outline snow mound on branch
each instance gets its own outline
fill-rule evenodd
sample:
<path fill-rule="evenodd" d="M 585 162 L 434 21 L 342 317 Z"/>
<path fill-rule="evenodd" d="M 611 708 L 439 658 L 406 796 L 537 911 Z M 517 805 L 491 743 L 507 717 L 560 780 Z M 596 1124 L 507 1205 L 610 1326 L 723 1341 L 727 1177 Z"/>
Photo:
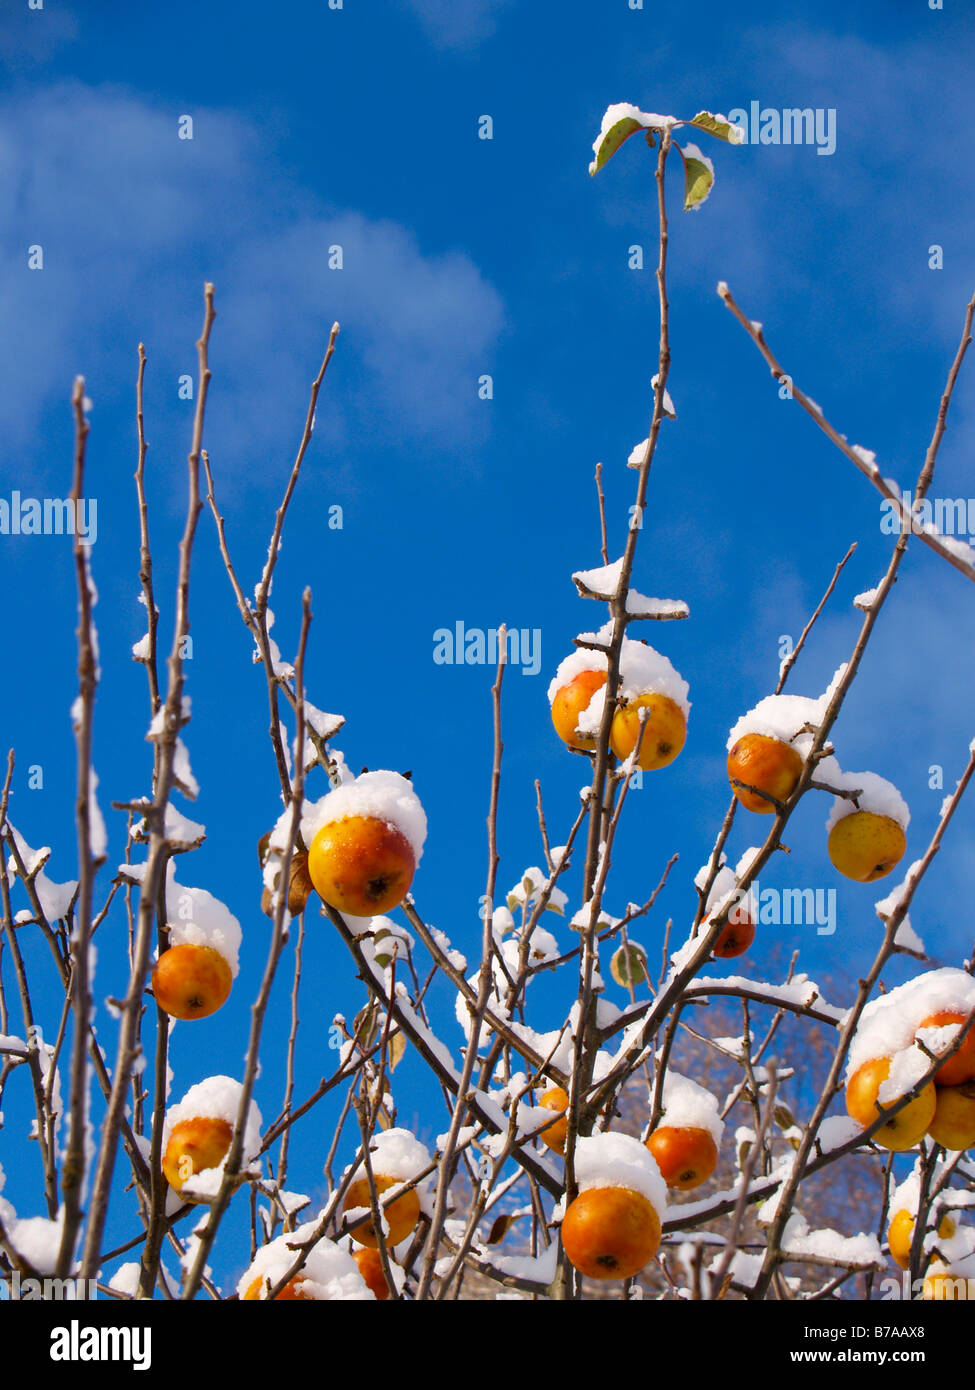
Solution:
<path fill-rule="evenodd" d="M 607 671 L 607 659 L 605 653 L 586 649 L 578 649 L 565 658 L 559 665 L 547 691 L 548 701 L 552 704 L 559 690 L 570 683 L 573 679 L 584 671 Z"/>
<path fill-rule="evenodd" d="M 393 1128 L 376 1133 L 370 1140 L 370 1161 L 374 1176 L 389 1177 L 404 1182 L 414 1179 L 431 1164 L 431 1156 L 428 1149 L 412 1132 L 404 1128 Z M 353 1170 L 351 1181 L 366 1177 L 365 1166 L 360 1162 Z"/>
<path fill-rule="evenodd" d="M 50 859 L 51 847 L 45 846 L 34 852 L 8 819 L 6 826 L 14 840 L 28 876 L 36 870 L 32 881 L 45 917 L 51 925 L 66 916 L 78 886 L 78 880 L 55 883 L 47 878 L 42 867 Z M 18 872 L 16 859 L 12 853 L 8 862 L 8 873 L 15 877 Z"/>
<path fill-rule="evenodd" d="M 861 792 L 855 802 L 844 797 L 836 797 L 826 823 L 827 833 L 842 819 L 860 810 L 887 817 L 899 823 L 905 831 L 910 823 L 909 809 L 896 787 L 889 781 L 872 772 L 843 772 L 835 767 L 835 759 L 828 759 L 821 765 L 819 776 L 838 789 Z"/>
<path fill-rule="evenodd" d="M 711 1134 L 716 1147 L 720 1147 L 725 1123 L 720 1119 L 718 1101 L 710 1092 L 696 1082 L 669 1069 L 664 1082 L 662 1099 L 663 1109 L 661 1124 L 677 1128 L 693 1128 L 705 1130 Z"/>
<path fill-rule="evenodd" d="M 821 721 L 828 702 L 822 697 L 818 699 L 796 695 L 768 695 L 739 719 L 730 731 L 725 747 L 730 752 L 736 742 L 747 734 L 756 734 L 790 744 L 804 757 L 812 741 L 812 734 L 801 732 L 806 724 L 816 727 Z"/>
<path fill-rule="evenodd" d="M 324 825 L 350 817 L 365 817 L 380 820 L 400 831 L 409 843 L 417 864 L 420 860 L 427 831 L 427 820 L 423 807 L 410 782 L 398 773 L 386 769 L 363 773 L 353 781 L 335 788 L 315 803 L 306 804 L 300 827 L 303 841 L 310 848 L 317 833 Z"/>
<path fill-rule="evenodd" d="M 309 1250 L 303 1267 L 294 1277 L 303 1283 L 302 1293 L 318 1301 L 372 1301 L 376 1297 L 366 1284 L 352 1255 L 324 1237 Z M 292 1233 L 284 1234 L 260 1249 L 238 1282 L 237 1291 L 241 1299 L 256 1279 L 260 1279 L 260 1300 L 266 1300 L 269 1292 L 287 1273 L 300 1253 L 300 1246 L 314 1236 L 319 1222 L 313 1221 L 300 1226 Z"/>
<path fill-rule="evenodd" d="M 176 882 L 174 865 L 170 862 L 167 866 L 167 879 L 166 900 L 170 946 L 189 944 L 208 946 L 218 951 L 227 961 L 234 979 L 239 973 L 239 951 L 242 939 L 241 924 L 223 902 L 204 889 L 185 886 Z"/>
<path fill-rule="evenodd" d="M 200 1118 L 211 1118 L 226 1121 L 233 1129 L 240 1104 L 242 1087 L 238 1081 L 223 1075 L 214 1075 L 189 1088 L 182 1100 L 168 1109 L 164 1119 L 162 1138 L 162 1148 L 164 1153 L 173 1129 L 179 1122 Z M 260 1150 L 262 1118 L 256 1102 L 251 1099 L 243 1137 L 242 1164 L 246 1165 Z M 222 1162 L 217 1169 L 203 1171 L 223 1173 Z M 199 1174 L 195 1174 L 192 1181 L 195 1188 Z"/>
<path fill-rule="evenodd" d="M 597 1188 L 616 1187 L 630 1189 L 646 1197 L 662 1221 L 667 1207 L 667 1189 L 657 1164 L 650 1152 L 638 1139 L 622 1133 L 608 1132 L 578 1139 L 575 1151 L 575 1175 L 579 1192 Z"/>
<path fill-rule="evenodd" d="M 891 1074 L 881 1091 L 880 1100 L 895 1099 L 888 1088 L 904 1079 L 902 1068 L 919 1064 L 898 1062 L 899 1054 L 915 1054 L 925 1063 L 918 1074 L 922 1075 L 931 1065 L 930 1060 L 914 1043 L 922 1022 L 928 1016 L 941 1012 L 954 1012 L 967 1017 L 975 1008 L 975 980 L 962 969 L 946 967 L 920 975 L 870 1002 L 863 1011 L 850 1049 L 846 1074 L 847 1081 L 866 1062 L 883 1057 L 892 1058 Z M 921 1039 L 932 1052 L 938 1053 L 948 1046 L 959 1030 L 956 1025 L 921 1030 Z"/>

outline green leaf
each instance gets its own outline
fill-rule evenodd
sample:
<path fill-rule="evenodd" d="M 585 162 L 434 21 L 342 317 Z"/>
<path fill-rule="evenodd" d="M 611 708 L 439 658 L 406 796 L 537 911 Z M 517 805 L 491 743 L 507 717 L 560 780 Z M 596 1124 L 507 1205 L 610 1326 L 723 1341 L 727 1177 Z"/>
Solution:
<path fill-rule="evenodd" d="M 590 175 L 595 175 L 607 162 L 629 136 L 641 129 L 646 130 L 648 143 L 653 145 L 653 132 L 672 128 L 677 122 L 673 117 L 647 113 L 628 103 L 617 103 L 609 107 L 604 114 L 600 131 L 593 145 L 595 158 L 589 165 Z"/>
<path fill-rule="evenodd" d="M 723 140 L 730 144 L 738 144 L 743 142 L 743 133 L 742 128 L 727 120 L 722 114 L 713 114 L 707 111 L 700 111 L 688 124 L 710 133 L 713 136 Z"/>
<path fill-rule="evenodd" d="M 640 122 L 631 117 L 627 116 L 614 123 L 606 132 L 601 134 L 594 147 L 595 159 L 590 163 L 589 170 L 591 176 L 596 174 L 608 161 L 630 135 L 643 128 Z"/>
<path fill-rule="evenodd" d="M 714 181 L 713 164 L 700 150 L 696 145 L 688 144 L 682 152 L 685 166 L 685 187 L 684 210 L 692 210 L 701 206 L 710 194 Z"/>

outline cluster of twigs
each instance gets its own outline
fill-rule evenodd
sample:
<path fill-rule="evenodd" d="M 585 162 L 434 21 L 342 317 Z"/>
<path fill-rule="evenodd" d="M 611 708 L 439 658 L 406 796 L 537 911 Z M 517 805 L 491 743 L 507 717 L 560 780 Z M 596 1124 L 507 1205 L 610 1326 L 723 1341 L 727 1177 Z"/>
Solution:
<path fill-rule="evenodd" d="M 173 637 L 162 678 L 145 486 L 144 349 L 139 347 L 137 390 L 140 577 L 149 625 L 143 654 L 152 720 L 153 764 L 148 794 L 116 808 L 142 817 L 147 856 L 137 881 L 120 870 L 96 909 L 96 883 L 105 860 L 93 828 L 91 755 L 98 676 L 88 551 L 77 541 L 79 698 L 75 706 L 79 886 L 63 918 L 48 921 L 35 883 L 44 861 L 27 865 L 6 815 L 14 763 L 10 754 L 0 805 L 2 932 L 0 940 L 0 1099 L 11 1074 L 26 1066 L 33 1094 L 46 1214 L 62 1223 L 56 1267 L 34 1271 L 0 1221 L 0 1271 L 89 1278 L 127 1250 L 138 1253 L 140 1297 L 224 1297 L 205 1271 L 236 1190 L 250 1188 L 251 1249 L 295 1228 L 296 1209 L 285 1194 L 292 1134 L 327 1096 L 342 1096 L 324 1169 L 330 1192 L 310 1238 L 294 1243 L 294 1262 L 271 1294 L 299 1272 L 315 1242 L 349 1233 L 341 1205 L 353 1168 L 334 1174 L 344 1125 L 355 1116 L 357 1160 L 364 1165 L 375 1215 L 382 1206 L 370 1160 L 370 1140 L 392 1120 L 391 1075 L 407 1042 L 430 1071 L 445 1099 L 447 1122 L 435 1160 L 407 1186 L 429 1181 L 430 1199 L 402 1265 L 401 1299 L 458 1298 L 471 1273 L 536 1297 L 583 1297 L 584 1283 L 559 1250 L 552 1208 L 576 1196 L 576 1141 L 614 1122 L 625 1089 L 642 1074 L 647 1092 L 645 1138 L 661 1116 L 664 1079 L 690 1007 L 725 995 L 740 1000 L 745 1028 L 735 1061 L 743 1073 L 722 1107 L 750 1111 L 753 1136 L 731 1187 L 669 1209 L 662 1252 L 692 1242 L 690 1297 L 789 1297 L 783 1268 L 807 1258 L 789 1250 L 785 1232 L 804 1181 L 865 1145 L 890 1112 L 842 1144 L 825 1145 L 820 1137 L 865 1006 L 895 951 L 899 929 L 975 770 L 974 745 L 926 850 L 911 870 L 883 926 L 883 938 L 849 1008 L 827 1005 L 814 985 L 796 992 L 793 963 L 782 985 L 700 978 L 732 909 L 706 910 L 737 812 L 733 796 L 698 886 L 699 903 L 677 966 L 672 965 L 669 922 L 660 979 L 629 986 L 630 1002 L 608 1022 L 599 1021 L 600 951 L 626 942 L 629 924 L 652 911 L 677 856 L 669 858 L 650 897 L 615 920 L 605 911 L 615 834 L 625 808 L 631 764 L 619 765 L 609 748 L 624 637 L 637 616 L 626 606 L 641 528 L 629 525 L 608 623 L 594 645 L 606 655 L 606 700 L 591 762 L 591 782 L 555 856 L 538 786 L 538 820 L 548 877 L 522 903 L 516 962 L 502 952 L 496 910 L 505 638 L 493 689 L 494 751 L 488 815 L 488 865 L 478 965 L 475 975 L 408 897 L 402 909 L 413 938 L 383 967 L 335 908 L 324 909 L 366 990 L 366 1003 L 344 1039 L 335 1070 L 301 1101 L 294 1096 L 304 924 L 289 917 L 287 891 L 276 891 L 265 969 L 252 1011 L 238 1114 L 219 1189 L 207 1203 L 168 1214 L 160 1147 L 167 1096 L 168 1017 L 146 997 L 152 949 L 167 947 L 166 879 L 170 861 L 196 847 L 170 829 L 170 796 L 178 788 L 179 733 L 187 722 L 183 648 L 190 629 L 190 568 L 201 510 L 208 505 L 236 604 L 266 677 L 270 742 L 290 827 L 279 882 L 288 885 L 309 774 L 318 766 L 333 786 L 341 780 L 341 761 L 306 716 L 305 661 L 313 630 L 311 593 L 302 595 L 300 639 L 294 665 L 281 661 L 270 635 L 269 599 L 283 530 L 312 436 L 318 398 L 339 332 L 335 324 L 311 391 L 304 428 L 252 600 L 238 577 L 203 440 L 215 291 L 207 284 L 188 475 L 188 504 L 179 557 Z M 770 816 L 767 836 L 736 885 L 745 892 L 780 848 L 790 818 L 832 750 L 829 738 L 899 571 L 913 528 L 904 526 L 822 718 L 795 792 Z M 784 1162 L 772 1136 L 782 1070 L 771 1050 L 780 1024 L 789 1013 L 836 1033 L 826 1081 Z M 243 1153 L 245 1122 L 257 1079 L 271 988 L 290 944 L 294 956 L 285 1094 L 255 1162 Z M 657 148 L 659 347 L 652 416 L 631 514 L 642 517 L 666 405 L 670 363 L 665 176 L 672 136 L 665 130 Z M 92 968 L 94 939 L 117 901 L 127 913 L 129 977 L 118 1011 L 113 1055 L 93 1029 Z M 540 969 L 576 970 L 575 1012 L 549 1046 L 524 1026 L 526 990 Z M 532 943 L 576 854 L 582 862 L 577 948 L 539 960 Z M 569 1095 L 564 1163 L 542 1149 L 520 1121 L 541 1088 L 562 1085 Z M 50 1045 L 38 1029 L 38 1004 L 49 1010 L 52 992 L 32 993 L 19 940 L 25 931 L 39 931 L 50 949 L 61 1001 Z M 974 1176 L 964 1158 L 939 1165 L 931 1145 L 924 1150 L 913 1270 L 950 1179 Z M 469 1024 L 462 1053 L 441 1040 L 425 1000 L 438 974 L 458 991 Z M 778 1194 L 756 1278 L 744 1283 L 734 1274 L 748 1212 Z M 970 338 L 973 298 L 914 493 L 921 500 L 930 487 L 954 386 Z M 793 383 L 793 396 L 841 451 L 889 498 L 895 492 Z M 125 1181 L 133 1188 L 135 1235 L 115 1249 L 104 1248 L 109 1204 L 123 1202 Z M 823 1258 L 826 1270 L 814 1296 L 828 1297 L 861 1272 L 868 1292 L 876 1267 Z M 81 379 L 74 389 L 76 445 L 73 497 L 82 497 L 88 425 Z M 718 292 L 758 346 L 776 380 L 786 373 L 723 283 Z M 526 1259 L 514 1262 L 499 1252 L 503 1235 L 520 1215 L 529 1218 Z M 779 679 L 780 692 L 853 547 L 840 563 Z M 67 1059 L 66 1144 L 59 1155 L 56 1077 Z M 8 956 L 26 1041 L 14 1038 L 3 956 Z M 917 538 L 958 569 L 966 563 L 928 531 Z M 184 1275 L 175 1288 L 162 1267 L 165 1246 L 176 1250 Z M 605 497 L 597 469 L 603 560 L 609 561 Z M 297 755 L 290 769 L 282 707 L 293 717 Z M 378 1223 L 380 1256 L 392 1288 L 391 1255 Z M 935 1073 L 942 1056 L 895 1108 L 906 1105 Z M 19 881 L 30 911 L 15 913 L 11 893 Z M 754 1029 L 754 1008 L 772 1009 L 765 1031 Z M 878 1230 L 883 1232 L 890 1175 L 888 1163 Z M 597 1074 L 596 1057 L 609 1049 L 613 1062 Z M 87 1147 L 89 1126 L 97 1112 L 95 1153 Z M 568 1037 L 571 1065 L 554 1060 Z M 718 1256 L 709 1275 L 703 1264 L 707 1251 Z M 496 1099 L 499 1076 L 506 1091 L 505 1108 Z"/>

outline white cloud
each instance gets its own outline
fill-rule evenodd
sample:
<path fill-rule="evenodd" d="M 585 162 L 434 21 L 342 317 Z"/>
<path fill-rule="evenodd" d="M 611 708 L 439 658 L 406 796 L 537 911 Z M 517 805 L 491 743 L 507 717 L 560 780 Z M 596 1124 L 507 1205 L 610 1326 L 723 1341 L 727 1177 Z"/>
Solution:
<path fill-rule="evenodd" d="M 154 435 L 174 458 L 186 447 L 182 435 L 170 450 L 168 424 L 188 418 L 175 386 L 180 372 L 195 373 L 204 280 L 216 283 L 218 316 L 211 343 L 212 384 L 209 444 L 239 482 L 263 482 L 268 452 L 287 459 L 300 432 L 309 388 L 334 318 L 344 327 L 332 374 L 341 380 L 321 414 L 324 428 L 375 443 L 392 436 L 414 438 L 445 430 L 460 442 L 485 428 L 476 377 L 492 368 L 492 354 L 502 320 L 501 300 L 466 254 L 426 250 L 405 227 L 346 209 L 326 208 L 276 170 L 274 152 L 251 126 L 231 112 L 195 109 L 193 141 L 177 139 L 178 110 L 163 110 L 122 91 L 72 83 L 8 99 L 0 109 L 0 170 L 11 194 L 0 217 L 0 231 L 10 251 L 0 269 L 6 323 L 0 343 L 0 427 L 10 444 L 23 450 L 34 444 L 42 412 L 69 394 L 74 373 L 83 372 L 95 404 L 132 400 L 136 345 L 143 339 L 150 355 L 146 390 L 156 409 Z M 44 270 L 27 269 L 30 245 L 44 246 Z M 342 245 L 344 269 L 328 269 L 330 245 Z"/>
<path fill-rule="evenodd" d="M 511 0 L 407 0 L 408 4 L 422 24 L 432 42 L 439 48 L 464 50 L 472 48 L 493 34 L 501 14 L 511 4 Z"/>

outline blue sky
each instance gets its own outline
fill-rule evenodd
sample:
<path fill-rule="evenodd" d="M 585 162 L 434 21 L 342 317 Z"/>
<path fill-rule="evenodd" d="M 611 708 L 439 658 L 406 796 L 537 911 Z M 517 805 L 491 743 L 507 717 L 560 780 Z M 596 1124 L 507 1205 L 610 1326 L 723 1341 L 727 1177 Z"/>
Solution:
<path fill-rule="evenodd" d="M 589 150 L 606 106 L 618 100 L 681 116 L 750 105 L 835 109 L 837 150 L 697 141 L 716 162 L 717 183 L 705 208 L 685 216 L 671 165 L 671 388 L 679 419 L 663 433 L 634 580 L 642 592 L 688 600 L 692 617 L 647 632 L 691 684 L 689 743 L 674 767 L 646 778 L 620 831 L 609 907 L 646 897 L 673 851 L 682 855 L 656 915 L 638 934 L 655 955 L 667 915 L 679 926 L 693 910 L 692 882 L 727 805 L 723 747 L 729 726 L 776 683 L 780 635 L 797 636 L 851 540 L 860 545 L 789 686 L 818 695 L 856 640 L 855 594 L 879 581 L 889 554 L 876 493 L 775 388 L 757 354 L 714 293 L 723 278 L 790 370 L 848 438 L 876 451 L 884 473 L 913 484 L 973 287 L 971 76 L 975 25 L 954 0 L 715 5 L 449 0 L 344 0 L 344 4 L 129 6 L 7 0 L 2 11 L 0 335 L 0 495 L 67 496 L 72 459 L 71 380 L 83 372 L 92 404 L 86 493 L 98 499 L 98 539 L 92 551 L 102 663 L 94 749 L 102 806 L 145 793 L 151 764 L 144 674 L 129 652 L 143 631 L 134 486 L 136 344 L 145 341 L 149 497 L 161 630 L 168 642 L 192 405 L 179 397 L 179 376 L 194 372 L 205 279 L 217 284 L 206 436 L 236 564 L 247 589 L 256 580 L 331 322 L 343 324 L 275 580 L 276 640 L 293 656 L 304 584 L 314 593 L 308 696 L 348 719 L 339 743 L 352 767 L 411 769 L 431 825 L 415 888 L 420 913 L 473 952 L 485 879 L 492 671 L 433 663 L 436 628 L 516 626 L 541 632 L 541 672 L 505 675 L 500 885 L 540 861 L 532 782 L 541 778 L 553 842 L 563 841 L 587 769 L 555 740 L 545 687 L 576 632 L 599 625 L 600 610 L 576 597 L 570 571 L 599 563 L 593 465 L 604 461 L 612 555 L 619 554 L 635 481 L 624 460 L 647 429 L 657 338 L 652 157 L 635 139 L 593 180 Z M 211 1069 L 237 1074 L 267 938 L 254 845 L 280 809 L 263 688 L 205 515 L 194 559 L 188 745 L 202 795 L 188 810 L 209 836 L 179 877 L 222 896 L 245 927 L 242 973 L 222 1014 L 174 1034 L 175 1096 L 200 1079 L 200 1033 Z M 944 792 L 928 787 L 932 764 L 953 787 L 971 738 L 972 595 L 963 577 L 914 545 L 834 736 L 841 764 L 890 776 L 911 804 L 910 858 L 927 846 Z M 7 665 L 2 725 L 18 759 L 10 817 L 30 843 L 52 845 L 51 877 L 73 878 L 75 600 L 71 549 L 62 537 L 0 536 Z M 794 818 L 776 881 L 839 891 L 837 934 L 771 927 L 745 960 L 760 975 L 764 953 L 799 946 L 808 972 L 855 979 L 879 939 L 872 892 L 840 881 L 825 858 L 826 799 L 810 797 Z M 968 890 L 975 812 L 963 807 L 911 919 L 940 963 L 960 963 L 973 939 Z M 323 1031 L 336 1011 L 353 1016 L 364 995 L 324 922 L 310 916 L 304 1008 L 309 1043 L 298 1092 L 330 1067 Z M 975 398 L 970 367 L 956 394 L 934 494 L 974 496 L 969 444 Z M 396 1075 L 400 1120 L 431 1140 L 445 1122 L 410 1058 Z M 304 1133 L 292 1183 L 318 1195 L 332 1116 L 324 1105 Z M 30 1215 L 30 1171 L 10 1173 L 24 1118 L 11 1087 L 0 1150 L 17 1210 Z M 122 922 L 100 948 L 97 998 L 122 990 Z M 540 1028 L 559 1025 L 572 980 L 537 985 Z M 281 1057 L 261 1077 L 258 1101 L 276 1113 Z M 287 1005 L 284 970 L 268 1029 L 278 1047 Z M 449 991 L 438 990 L 446 1040 L 459 1043 Z M 122 860 L 125 821 L 113 817 L 109 866 Z M 756 840 L 740 816 L 732 854 Z M 28 790 L 27 767 L 43 766 L 43 790 Z M 643 246 L 647 269 L 628 268 L 630 246 Z M 27 269 L 32 245 L 43 246 L 44 270 Z M 182 115 L 193 116 L 193 140 L 176 138 Z M 53 1032 L 56 1001 L 37 986 Z M 493 117 L 493 140 L 477 138 L 482 115 Z M 493 400 L 477 398 L 482 375 L 493 378 Z M 326 526 L 332 505 L 343 507 L 343 529 Z M 929 269 L 930 246 L 943 247 L 943 269 Z"/>

